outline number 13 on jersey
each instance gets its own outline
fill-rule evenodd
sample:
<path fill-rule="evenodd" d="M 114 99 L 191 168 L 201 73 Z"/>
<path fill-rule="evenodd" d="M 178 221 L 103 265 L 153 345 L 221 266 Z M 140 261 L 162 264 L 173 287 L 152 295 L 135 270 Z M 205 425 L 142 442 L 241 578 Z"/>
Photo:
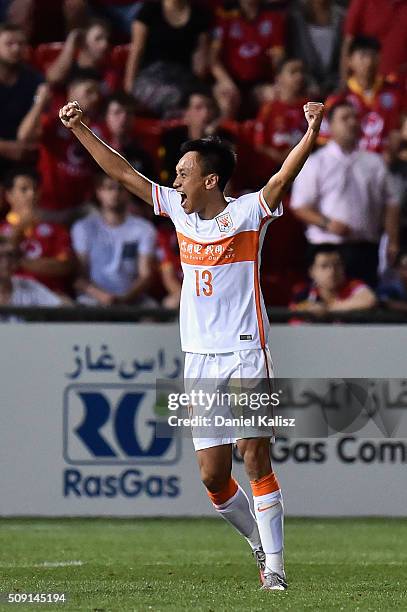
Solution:
<path fill-rule="evenodd" d="M 208 297 L 213 294 L 213 290 L 212 279 L 213 279 L 212 274 L 209 270 L 195 270 L 195 276 L 196 294 L 199 298 L 202 295 Z"/>

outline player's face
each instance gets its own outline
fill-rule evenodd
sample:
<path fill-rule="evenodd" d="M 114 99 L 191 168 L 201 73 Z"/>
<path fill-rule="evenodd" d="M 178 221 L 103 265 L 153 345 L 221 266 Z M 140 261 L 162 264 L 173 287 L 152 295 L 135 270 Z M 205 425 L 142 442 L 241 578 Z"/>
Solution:
<path fill-rule="evenodd" d="M 85 39 L 86 46 L 93 59 L 98 60 L 102 59 L 106 54 L 109 48 L 109 38 L 108 33 L 105 28 L 100 25 L 94 25 L 87 31 Z"/>
<path fill-rule="evenodd" d="M 173 185 L 176 190 L 182 195 L 182 207 L 187 214 L 198 212 L 204 208 L 205 204 L 205 198 L 208 194 L 207 185 L 208 178 L 213 175 L 203 176 L 201 163 L 198 152 L 188 152 L 181 158 L 176 167 L 176 178 Z"/>
<path fill-rule="evenodd" d="M 6 198 L 10 206 L 15 213 L 20 213 L 34 210 L 38 200 L 38 187 L 35 181 L 31 177 L 22 175 L 15 178 L 13 186 L 8 190 L 6 192 Z"/>
<path fill-rule="evenodd" d="M 126 193 L 123 187 L 118 182 L 106 177 L 99 186 L 96 191 L 97 198 L 103 211 L 123 211 L 126 207 Z"/>
<path fill-rule="evenodd" d="M 74 83 L 69 92 L 69 98 L 77 101 L 84 112 L 92 112 L 96 107 L 99 101 L 100 97 L 99 85 L 98 85 L 97 81 L 90 80 L 77 83 Z"/>
<path fill-rule="evenodd" d="M 345 277 L 344 267 L 339 253 L 332 252 L 334 253 L 319 253 L 316 257 L 314 262 L 310 270 L 310 276 L 318 288 L 333 291 L 337 290 L 344 283 Z"/>
<path fill-rule="evenodd" d="M 350 144 L 357 141 L 359 135 L 360 127 L 356 112 L 351 106 L 340 106 L 335 110 L 330 123 L 330 129 L 333 139 L 342 144 Z"/>
<path fill-rule="evenodd" d="M 7 281 L 17 268 L 18 258 L 18 254 L 17 252 L 11 243 L 5 242 L 7 243 L 0 244 L 0 281 Z"/>
<path fill-rule="evenodd" d="M 185 120 L 187 124 L 193 125 L 206 126 L 212 122 L 215 116 L 215 111 L 214 106 L 211 100 L 205 96 L 199 95 L 192 95 L 190 99 L 188 107 L 185 114 Z"/>
<path fill-rule="evenodd" d="M 131 126 L 132 115 L 130 111 L 116 101 L 112 101 L 108 106 L 105 119 L 108 128 L 111 133 L 116 136 L 121 136 L 127 132 Z"/>
<path fill-rule="evenodd" d="M 25 47 L 25 37 L 22 31 L 10 32 L 6 31 L 0 34 L 0 62 L 10 66 L 18 65 L 23 59 Z"/>
<path fill-rule="evenodd" d="M 283 69 L 280 74 L 278 80 L 281 87 L 288 89 L 296 95 L 300 94 L 304 86 L 304 67 L 302 61 L 298 60 L 293 60 L 285 64 Z"/>
<path fill-rule="evenodd" d="M 350 56 L 349 61 L 349 66 L 354 76 L 362 78 L 366 78 L 367 75 L 371 79 L 376 73 L 378 67 L 379 55 L 376 51 L 372 50 L 357 50 Z"/>

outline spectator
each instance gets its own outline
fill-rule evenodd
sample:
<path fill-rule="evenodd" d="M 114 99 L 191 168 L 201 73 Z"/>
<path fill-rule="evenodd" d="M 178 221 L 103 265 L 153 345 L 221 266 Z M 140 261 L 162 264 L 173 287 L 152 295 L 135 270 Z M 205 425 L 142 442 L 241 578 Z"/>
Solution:
<path fill-rule="evenodd" d="M 112 23 L 114 30 L 118 32 L 120 43 L 123 40 L 128 41 L 131 35 L 131 27 L 133 22 L 136 18 L 142 6 L 142 0 L 91 0 L 90 3 L 93 10 L 99 15 L 108 20 Z"/>
<path fill-rule="evenodd" d="M 398 74 L 407 70 L 407 2 L 403 0 L 351 0 L 347 14 L 344 29 L 345 35 L 342 52 L 342 79 L 346 82 L 347 74 L 347 63 L 350 46 L 356 37 L 361 36 L 374 37 L 380 41 L 382 51 L 379 70 L 381 75 Z"/>
<path fill-rule="evenodd" d="M 0 174 L 11 168 L 13 163 L 32 158 L 36 147 L 31 143 L 17 141 L 17 131 L 21 121 L 29 110 L 39 83 L 43 80 L 42 76 L 26 66 L 23 61 L 25 45 L 25 35 L 19 27 L 8 24 L 0 24 L 0 104 L 1 108 L 0 123 Z"/>
<path fill-rule="evenodd" d="M 136 98 L 148 108 L 161 116 L 176 109 L 184 93 L 194 80 L 194 74 L 197 79 L 205 77 L 207 71 L 208 31 L 210 22 L 208 14 L 187 0 L 162 0 L 156 3 L 146 3 L 139 12 L 133 24 L 131 48 L 126 68 L 124 87 L 127 92 L 134 92 Z"/>
<path fill-rule="evenodd" d="M 378 295 L 382 305 L 389 309 L 407 313 L 407 251 L 403 251 L 398 254 L 394 269 L 395 274 L 392 280 L 381 284 L 378 289 Z"/>
<path fill-rule="evenodd" d="M 362 133 L 359 148 L 370 151 L 381 152 L 388 148 L 388 141 L 394 131 L 400 127 L 400 119 L 403 109 L 403 92 L 397 83 L 384 80 L 378 73 L 380 47 L 378 41 L 374 39 L 360 37 L 354 39 L 349 50 L 349 64 L 351 75 L 347 82 L 345 92 L 330 96 L 325 104 L 328 108 L 342 98 L 352 103 L 359 115 Z M 323 126 L 322 136 L 328 137 L 327 128 Z"/>
<path fill-rule="evenodd" d="M 291 204 L 291 208 L 307 226 L 306 234 L 310 245 L 315 246 L 321 243 L 335 243 L 347 266 L 347 274 L 353 278 L 360 278 L 374 287 L 377 281 L 378 249 L 383 229 L 387 232 L 389 261 L 393 262 L 399 248 L 399 210 L 398 199 L 389 174 L 383 161 L 378 154 L 357 150 L 359 128 L 356 113 L 352 105 L 344 101 L 331 108 L 329 116 L 332 139 L 327 145 L 311 155 L 294 183 Z"/>
<path fill-rule="evenodd" d="M 158 243 L 158 258 L 162 283 L 166 294 L 162 302 L 163 307 L 171 309 L 175 309 L 179 307 L 183 275 L 180 260 L 177 236 L 172 226 L 161 225 L 158 229 L 157 239 Z"/>
<path fill-rule="evenodd" d="M 152 277 L 155 248 L 155 230 L 150 222 L 127 213 L 127 193 L 121 185 L 103 174 L 98 174 L 96 186 L 96 195 L 100 210 L 91 214 L 75 223 L 72 229 L 72 239 L 75 251 L 82 265 L 82 274 L 77 283 L 77 288 L 80 293 L 79 301 L 90 304 L 110 305 L 115 304 L 135 304 L 141 306 L 150 306 L 154 302 L 146 296 Z"/>
<path fill-rule="evenodd" d="M 74 263 L 69 234 L 63 226 L 53 223 L 46 223 L 41 220 L 38 208 L 38 202 L 40 197 L 38 176 L 30 169 L 18 168 L 8 174 L 4 181 L 5 195 L 10 211 L 5 220 L 0 226 L 0 234 L 9 236 L 19 248 L 22 254 L 19 271 L 24 276 L 35 279 L 55 292 L 63 294 L 69 292 L 69 284 L 74 268 Z"/>
<path fill-rule="evenodd" d="M 307 0 L 302 4 L 295 5 L 288 20 L 288 51 L 290 56 L 302 58 L 307 72 L 313 79 L 314 85 L 318 87 L 323 98 L 338 85 L 339 77 L 339 65 L 342 36 L 342 28 L 345 11 L 331 0 Z"/>
<path fill-rule="evenodd" d="M 102 127 L 104 138 L 109 145 L 122 154 L 137 171 L 151 178 L 154 174 L 152 159 L 136 144 L 134 137 L 135 107 L 136 109 L 134 97 L 124 92 L 119 91 L 113 94 L 106 100 L 105 105 L 104 124 Z"/>
<path fill-rule="evenodd" d="M 341 311 L 364 310 L 372 308 L 376 305 L 376 297 L 372 290 L 362 281 L 346 278 L 344 264 L 340 254 L 334 245 L 327 245 L 321 244 L 314 252 L 309 270 L 310 284 L 295 292 L 290 306 L 291 310 L 309 312 L 321 316 L 331 312 Z"/>
<path fill-rule="evenodd" d="M 68 32 L 72 29 L 82 26 L 87 14 L 87 0 L 11 0 L 7 14 L 9 22 L 14 24 L 23 30 L 27 38 L 31 44 L 36 45 L 40 43 L 58 41 L 63 40 Z"/>
<path fill-rule="evenodd" d="M 95 77 L 101 82 L 104 95 L 118 89 L 119 83 L 119 76 L 116 70 L 109 65 L 110 49 L 110 27 L 108 23 L 100 19 L 91 19 L 84 30 L 76 29 L 71 31 L 68 36 L 61 52 L 54 62 L 49 67 L 46 74 L 48 82 L 53 85 L 60 85 L 72 80 L 84 70 L 94 71 Z"/>
<path fill-rule="evenodd" d="M 397 140 L 394 146 L 394 154 L 390 168 L 400 194 L 401 206 L 401 243 L 402 249 L 407 249 L 407 116 L 405 116 L 399 133 L 397 136 Z"/>
<path fill-rule="evenodd" d="M 282 164 L 290 151 L 299 141 L 306 130 L 306 124 L 303 107 L 307 100 L 304 94 L 305 81 L 304 66 L 302 60 L 294 59 L 282 59 L 276 70 L 276 99 L 263 105 L 257 118 L 255 129 L 255 143 L 258 151 L 268 156 L 275 163 L 275 170 Z"/>
<path fill-rule="evenodd" d="M 15 273 L 18 268 L 20 255 L 18 249 L 10 238 L 0 235 L 0 305 L 25 306 L 58 306 L 62 304 L 61 298 L 37 281 L 32 279 L 19 277 Z"/>
<path fill-rule="evenodd" d="M 260 101 L 264 101 L 264 85 L 272 80 L 274 66 L 284 56 L 285 36 L 285 19 L 283 13 L 269 10 L 262 7 L 261 0 L 239 0 L 239 10 L 224 13 L 217 26 L 212 47 L 212 74 L 216 81 L 214 92 L 223 116 L 234 119 L 239 115 L 245 117 L 254 115 Z"/>
<path fill-rule="evenodd" d="M 172 185 L 175 178 L 175 168 L 180 158 L 180 148 L 183 143 L 188 140 L 192 140 L 215 135 L 233 142 L 233 135 L 226 130 L 219 127 L 219 110 L 216 103 L 209 92 L 202 88 L 191 91 L 188 95 L 186 106 L 183 117 L 184 125 L 171 128 L 164 132 L 162 139 L 163 150 L 162 152 L 163 158 L 161 178 L 166 184 Z"/>
<path fill-rule="evenodd" d="M 92 193 L 92 178 L 96 165 L 88 154 L 71 133 L 64 130 L 57 115 L 53 113 L 43 114 L 47 104 L 46 94 L 40 92 L 36 101 L 22 123 L 19 130 L 19 139 L 24 142 L 40 139 L 40 151 L 39 168 L 42 179 L 42 192 L 41 207 L 44 219 L 62 223 L 69 223 L 83 212 L 83 206 Z M 100 97 L 99 88 L 99 82 L 95 80 L 92 74 L 85 73 L 75 78 L 70 84 L 68 90 L 68 99 L 77 100 L 86 114 L 85 121 L 94 129 L 100 133 L 100 124 L 97 120 L 97 110 Z"/>

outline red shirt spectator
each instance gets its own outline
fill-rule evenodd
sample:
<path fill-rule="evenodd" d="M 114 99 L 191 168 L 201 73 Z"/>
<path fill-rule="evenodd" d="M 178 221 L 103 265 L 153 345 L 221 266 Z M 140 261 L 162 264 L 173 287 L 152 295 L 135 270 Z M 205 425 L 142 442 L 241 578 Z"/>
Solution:
<path fill-rule="evenodd" d="M 350 78 L 347 83 L 347 87 L 344 93 L 331 95 L 326 102 L 327 110 L 343 99 L 350 102 L 357 112 L 361 123 L 361 136 L 359 144 L 361 149 L 374 152 L 382 152 L 386 147 L 389 134 L 392 130 L 398 129 L 404 105 L 402 88 L 397 84 L 378 78 L 370 93 L 365 93 L 354 78 Z M 320 142 L 329 139 L 329 126 L 325 120 L 320 132 L 321 136 Z"/>
<path fill-rule="evenodd" d="M 255 19 L 251 20 L 246 19 L 240 11 L 225 12 L 218 22 L 215 34 L 222 47 L 221 60 L 232 78 L 239 84 L 254 84 L 270 79 L 272 72 L 272 59 L 270 53 L 270 49 L 283 48 L 285 44 L 285 18 L 283 13 L 264 10 L 259 12 Z"/>
<path fill-rule="evenodd" d="M 61 210 L 79 207 L 91 194 L 93 190 L 93 176 L 96 166 L 91 158 L 72 133 L 64 128 L 58 117 L 52 116 L 44 116 L 42 122 L 42 134 L 40 148 L 39 170 L 42 177 L 42 193 L 41 208 L 49 210 Z M 98 125 L 92 125 L 91 129 L 98 131 Z"/>
<path fill-rule="evenodd" d="M 19 245 L 23 258 L 29 260 L 33 260 L 41 258 L 53 258 L 61 262 L 65 262 L 72 258 L 72 254 L 70 237 L 68 231 L 61 225 L 53 223 L 46 223 L 38 221 L 24 231 L 24 237 Z M 18 274 L 28 278 L 33 278 L 49 288 L 54 292 L 63 293 L 67 292 L 67 282 L 65 278 L 51 276 L 28 271 L 22 266 L 17 271 Z M 0 225 L 0 235 L 13 236 L 16 220 L 16 216 L 13 212 L 8 214 L 5 222 Z"/>
<path fill-rule="evenodd" d="M 178 242 L 176 232 L 170 227 L 159 227 L 157 235 L 158 258 L 161 268 L 171 266 L 175 273 L 175 274 L 179 281 L 182 281 L 183 275 L 180 259 Z"/>
<path fill-rule="evenodd" d="M 306 123 L 304 115 L 303 105 L 307 102 L 307 98 L 302 98 L 294 102 L 288 103 L 281 100 L 276 100 L 265 104 L 262 108 L 257 118 L 255 133 L 255 144 L 270 146 L 279 150 L 284 151 L 290 149 L 298 143 L 306 130 Z"/>
<path fill-rule="evenodd" d="M 321 296 L 318 287 L 313 284 L 304 284 L 294 288 L 294 293 L 290 308 L 294 310 L 308 310 L 310 304 L 323 303 L 324 301 Z M 346 300 L 356 295 L 360 290 L 364 290 L 368 287 L 364 282 L 356 279 L 345 279 L 344 283 L 340 288 L 336 289 L 336 293 L 335 298 L 338 300 Z"/>
<path fill-rule="evenodd" d="M 380 41 L 382 48 L 380 68 L 381 73 L 385 75 L 407 69 L 407 0 L 352 0 L 349 7 L 345 23 L 345 35 L 351 39 L 361 35 L 375 37 Z"/>

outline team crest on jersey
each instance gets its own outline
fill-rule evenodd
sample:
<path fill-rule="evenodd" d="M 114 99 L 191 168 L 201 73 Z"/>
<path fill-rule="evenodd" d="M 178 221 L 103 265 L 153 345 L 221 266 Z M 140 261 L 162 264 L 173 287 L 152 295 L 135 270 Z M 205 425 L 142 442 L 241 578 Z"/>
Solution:
<path fill-rule="evenodd" d="M 394 98 L 393 94 L 389 92 L 384 92 L 386 93 L 381 94 L 380 98 L 382 106 L 386 109 L 390 109 L 393 108 L 394 104 Z"/>
<path fill-rule="evenodd" d="M 271 34 L 272 30 L 272 23 L 270 20 L 266 20 L 261 23 L 259 27 L 259 31 L 262 36 L 268 36 Z"/>
<path fill-rule="evenodd" d="M 229 232 L 233 227 L 233 222 L 230 214 L 229 212 L 220 215 L 216 217 L 216 219 L 220 232 L 225 233 Z"/>

